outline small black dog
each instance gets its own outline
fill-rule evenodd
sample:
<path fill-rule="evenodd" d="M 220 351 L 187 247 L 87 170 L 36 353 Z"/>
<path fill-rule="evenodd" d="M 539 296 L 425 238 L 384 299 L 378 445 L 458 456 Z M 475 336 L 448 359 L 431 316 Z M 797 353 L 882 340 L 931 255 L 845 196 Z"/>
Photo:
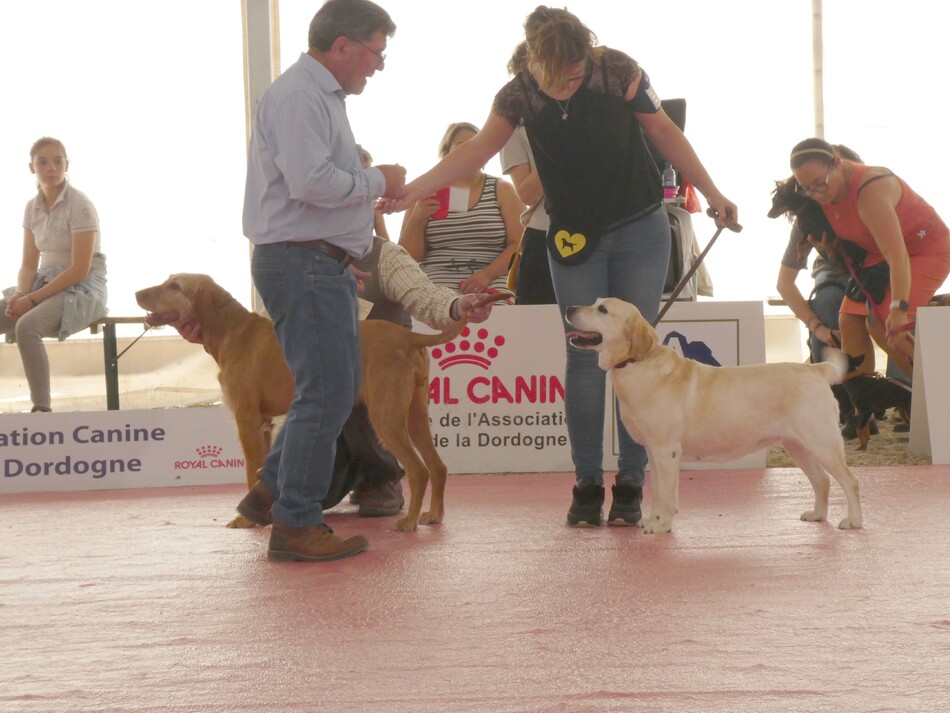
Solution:
<path fill-rule="evenodd" d="M 875 413 L 882 413 L 889 408 L 896 408 L 909 423 L 912 398 L 911 387 L 877 373 L 849 378 L 843 384 L 854 406 L 858 419 L 857 425 L 860 451 L 866 450 L 870 435 L 868 422 Z M 864 361 L 864 355 L 849 358 L 850 372 Z"/>
<path fill-rule="evenodd" d="M 772 194 L 772 206 L 768 213 L 768 218 L 776 218 L 783 214 L 796 223 L 803 236 L 810 236 L 816 241 L 821 241 L 823 235 L 827 235 L 829 241 L 837 236 L 820 205 L 806 196 L 799 190 L 797 181 L 793 176 L 781 181 L 776 181 L 776 186 Z M 826 259 L 831 259 L 831 256 L 825 255 Z"/>
<path fill-rule="evenodd" d="M 802 242 L 799 246 L 799 260 L 804 257 L 809 236 L 814 241 L 813 245 L 822 256 L 831 263 L 839 265 L 845 264 L 845 255 L 853 266 L 860 266 L 866 255 L 862 248 L 847 241 L 840 240 L 819 204 L 806 196 L 800 190 L 796 180 L 793 176 L 777 182 L 772 194 L 772 205 L 767 217 L 774 218 L 784 214 L 797 226 L 802 235 Z"/>

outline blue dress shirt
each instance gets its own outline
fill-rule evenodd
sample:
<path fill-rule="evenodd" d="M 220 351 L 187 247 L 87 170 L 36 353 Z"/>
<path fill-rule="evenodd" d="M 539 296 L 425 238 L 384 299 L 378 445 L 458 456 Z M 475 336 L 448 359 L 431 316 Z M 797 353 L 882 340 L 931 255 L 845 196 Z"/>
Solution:
<path fill-rule="evenodd" d="M 243 219 L 244 234 L 255 244 L 323 239 L 344 249 L 356 258 L 368 252 L 372 243 L 375 199 L 385 193 L 385 180 L 379 168 L 362 168 L 357 146 L 346 113 L 345 92 L 327 68 L 308 54 L 303 53 L 298 61 L 284 72 L 263 94 L 258 107 L 249 147 Z"/>

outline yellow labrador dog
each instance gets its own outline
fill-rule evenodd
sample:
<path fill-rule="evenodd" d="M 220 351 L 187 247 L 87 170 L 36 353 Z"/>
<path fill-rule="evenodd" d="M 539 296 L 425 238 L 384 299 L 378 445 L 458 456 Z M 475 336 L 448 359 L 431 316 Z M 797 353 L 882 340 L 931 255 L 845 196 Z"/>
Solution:
<path fill-rule="evenodd" d="M 848 514 L 839 524 L 840 529 L 862 528 L 862 516 L 858 481 L 847 464 L 838 425 L 838 407 L 829 385 L 842 381 L 846 368 L 844 354 L 835 351 L 837 361 L 812 364 L 781 363 L 732 367 L 713 367 L 688 359 L 660 343 L 659 335 L 635 306 L 615 298 L 598 299 L 592 306 L 571 306 L 566 311 L 567 322 L 578 331 L 567 333 L 572 346 L 598 351 L 600 367 L 609 372 L 619 403 L 622 421 L 629 434 L 646 448 L 651 466 L 652 512 L 640 522 L 646 533 L 670 532 L 677 508 L 680 462 L 694 460 L 727 461 L 779 442 L 811 481 L 815 496 L 814 508 L 801 514 L 802 521 L 821 521 L 826 518 L 831 474 L 842 487 L 847 498 Z"/>

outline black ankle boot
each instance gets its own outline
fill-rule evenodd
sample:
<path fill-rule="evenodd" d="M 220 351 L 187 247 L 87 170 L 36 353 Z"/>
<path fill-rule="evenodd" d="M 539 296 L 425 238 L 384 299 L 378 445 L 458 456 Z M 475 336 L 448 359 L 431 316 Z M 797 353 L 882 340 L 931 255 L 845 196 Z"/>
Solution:
<path fill-rule="evenodd" d="M 607 521 L 608 526 L 636 526 L 642 518 L 641 508 L 642 494 L 642 488 L 623 484 L 612 485 L 612 502 Z"/>
<path fill-rule="evenodd" d="M 575 485 L 573 489 L 573 501 L 567 516 L 567 524 L 574 527 L 600 526 L 603 518 L 603 505 L 605 494 L 604 486 L 587 485 L 580 488 Z"/>

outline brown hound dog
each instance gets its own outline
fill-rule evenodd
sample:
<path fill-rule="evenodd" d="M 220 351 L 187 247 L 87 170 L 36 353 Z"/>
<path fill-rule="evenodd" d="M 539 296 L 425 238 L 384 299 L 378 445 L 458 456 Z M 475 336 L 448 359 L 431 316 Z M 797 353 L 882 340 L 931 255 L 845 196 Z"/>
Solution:
<path fill-rule="evenodd" d="M 286 413 L 294 396 L 294 382 L 270 320 L 248 310 L 205 274 L 175 274 L 161 284 L 136 292 L 137 303 L 150 313 L 146 321 L 151 326 L 200 324 L 201 343 L 219 365 L 219 380 L 226 405 L 233 412 L 245 458 L 248 488 L 253 487 L 271 445 L 272 419 Z M 420 334 L 381 320 L 361 321 L 362 367 L 360 398 L 367 404 L 370 420 L 380 441 L 405 468 L 411 493 L 407 515 L 396 522 L 395 530 L 414 531 L 418 523 L 429 524 L 442 522 L 444 515 L 444 491 L 447 469 L 434 447 L 428 416 L 429 363 L 428 347 L 445 343 L 456 337 L 466 323 L 461 320 L 439 334 Z M 433 483 L 429 511 L 421 513 L 423 500 L 429 479 Z M 228 525 L 232 527 L 249 527 L 254 525 L 240 515 Z M 494 295 L 492 301 L 508 295 Z"/>

